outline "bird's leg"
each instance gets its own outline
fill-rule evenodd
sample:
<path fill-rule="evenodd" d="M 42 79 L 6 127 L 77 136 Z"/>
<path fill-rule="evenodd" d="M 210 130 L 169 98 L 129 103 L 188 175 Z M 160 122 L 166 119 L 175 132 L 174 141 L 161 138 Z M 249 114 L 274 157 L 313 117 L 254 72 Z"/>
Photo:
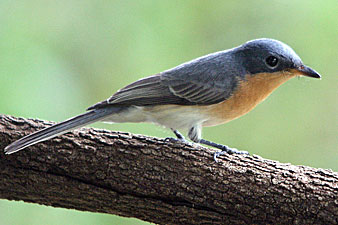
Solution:
<path fill-rule="evenodd" d="M 185 140 L 186 141 L 185 137 L 177 130 L 172 129 L 173 132 L 179 140 Z"/>
<path fill-rule="evenodd" d="M 217 157 L 218 157 L 225 154 L 244 154 L 248 155 L 249 153 L 246 151 L 240 151 L 234 148 L 231 148 L 225 145 L 218 144 L 201 138 L 201 127 L 200 125 L 196 125 L 190 129 L 188 135 L 191 140 L 196 143 L 204 144 L 221 150 L 223 151 L 217 152 L 214 155 L 214 159 L 217 163 Z"/>
<path fill-rule="evenodd" d="M 178 142 L 182 142 L 188 144 L 190 144 L 188 140 L 185 139 L 185 138 L 179 131 L 172 128 L 171 129 L 177 138 L 168 137 L 164 139 L 166 140 L 164 141 Z"/>
<path fill-rule="evenodd" d="M 243 154 L 248 155 L 250 154 L 246 151 L 240 151 L 234 148 L 231 148 L 225 145 L 218 144 L 204 139 L 200 139 L 199 142 L 199 143 L 203 144 L 220 149 L 222 151 L 214 153 L 214 159 L 217 163 L 217 157 L 218 157 L 225 154 Z"/>

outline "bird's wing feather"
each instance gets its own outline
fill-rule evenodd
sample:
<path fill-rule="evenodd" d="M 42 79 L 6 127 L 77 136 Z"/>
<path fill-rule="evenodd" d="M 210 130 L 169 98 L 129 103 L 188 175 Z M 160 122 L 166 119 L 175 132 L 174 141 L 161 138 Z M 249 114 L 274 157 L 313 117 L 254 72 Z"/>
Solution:
<path fill-rule="evenodd" d="M 90 110 L 97 108 L 101 108 L 112 104 L 119 105 L 134 105 L 138 106 L 159 105 L 171 104 L 188 105 L 197 104 L 188 100 L 180 97 L 173 94 L 169 87 L 161 82 L 161 75 L 156 75 L 148 77 L 144 78 L 132 83 L 118 91 L 108 99 L 104 101 L 98 103 L 87 109 Z"/>
<path fill-rule="evenodd" d="M 168 86 L 161 81 L 161 75 L 156 75 L 154 76 L 146 77 L 131 84 L 121 89 L 108 99 L 108 104 L 123 104 L 144 106 L 145 105 L 152 105 L 175 104 L 190 105 L 195 103 L 190 102 L 185 99 L 175 95 L 172 93 Z"/>
<path fill-rule="evenodd" d="M 89 108 L 90 109 L 103 107 L 110 104 L 123 105 L 134 105 L 138 106 L 161 105 L 172 104 L 183 105 L 206 105 L 215 104 L 228 99 L 235 88 L 236 88 L 238 80 L 236 78 L 236 74 L 232 75 L 228 69 L 224 67 L 224 63 L 220 63 L 221 59 L 214 56 L 209 56 L 204 58 L 198 59 L 159 74 L 141 79 L 121 89 L 108 99 Z"/>
<path fill-rule="evenodd" d="M 212 82 L 204 83 L 195 82 L 191 81 L 179 80 L 171 80 L 168 82 L 168 86 L 172 94 L 173 94 L 178 97 L 185 99 L 198 105 L 204 105 L 215 104 L 225 100 L 227 96 L 226 95 L 224 90 L 217 88 L 213 85 L 212 86 Z"/>

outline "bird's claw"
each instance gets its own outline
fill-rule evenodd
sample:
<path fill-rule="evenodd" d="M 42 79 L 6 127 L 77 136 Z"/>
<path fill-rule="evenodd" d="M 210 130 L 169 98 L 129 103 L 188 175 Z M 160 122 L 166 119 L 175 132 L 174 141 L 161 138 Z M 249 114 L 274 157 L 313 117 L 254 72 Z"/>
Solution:
<path fill-rule="evenodd" d="M 176 138 L 170 137 L 166 137 L 164 140 L 164 142 L 180 142 L 181 140 Z"/>
<path fill-rule="evenodd" d="M 192 143 L 183 138 L 181 138 L 183 139 L 179 138 L 168 137 L 163 140 L 166 142 L 182 143 L 190 146 L 192 146 Z"/>
<path fill-rule="evenodd" d="M 218 161 L 217 158 L 222 155 L 227 154 L 237 154 L 244 155 L 248 155 L 250 154 L 246 151 L 241 151 L 237 149 L 233 148 L 226 148 L 222 149 L 222 151 L 216 152 L 214 154 L 214 159 L 216 163 Z"/>

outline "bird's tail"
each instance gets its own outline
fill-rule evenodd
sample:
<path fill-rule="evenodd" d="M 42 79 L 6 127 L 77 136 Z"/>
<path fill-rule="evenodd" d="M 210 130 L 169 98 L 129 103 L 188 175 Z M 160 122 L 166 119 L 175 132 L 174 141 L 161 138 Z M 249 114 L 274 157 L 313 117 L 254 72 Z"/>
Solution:
<path fill-rule="evenodd" d="M 20 139 L 7 146 L 4 150 L 5 154 L 10 154 L 14 153 L 34 144 L 50 139 L 56 136 L 60 135 L 69 131 L 86 125 L 101 120 L 110 115 L 114 113 L 121 111 L 121 107 L 106 107 L 92 110 L 59 123 L 31 134 Z"/>

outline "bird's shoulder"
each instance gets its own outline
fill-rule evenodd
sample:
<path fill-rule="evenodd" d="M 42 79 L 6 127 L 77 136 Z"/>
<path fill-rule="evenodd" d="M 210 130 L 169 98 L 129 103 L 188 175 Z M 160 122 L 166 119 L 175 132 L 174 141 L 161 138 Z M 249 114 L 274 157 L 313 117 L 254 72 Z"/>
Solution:
<path fill-rule="evenodd" d="M 92 109 L 112 104 L 145 106 L 148 105 L 163 105 L 167 104 L 188 105 L 206 105 L 215 104 L 225 100 L 231 96 L 231 94 L 238 85 L 238 78 L 242 72 L 236 66 L 235 61 L 227 51 L 221 51 L 201 57 L 155 75 L 143 78 L 130 84 L 119 90 L 107 100 L 96 104 L 88 109 Z"/>

